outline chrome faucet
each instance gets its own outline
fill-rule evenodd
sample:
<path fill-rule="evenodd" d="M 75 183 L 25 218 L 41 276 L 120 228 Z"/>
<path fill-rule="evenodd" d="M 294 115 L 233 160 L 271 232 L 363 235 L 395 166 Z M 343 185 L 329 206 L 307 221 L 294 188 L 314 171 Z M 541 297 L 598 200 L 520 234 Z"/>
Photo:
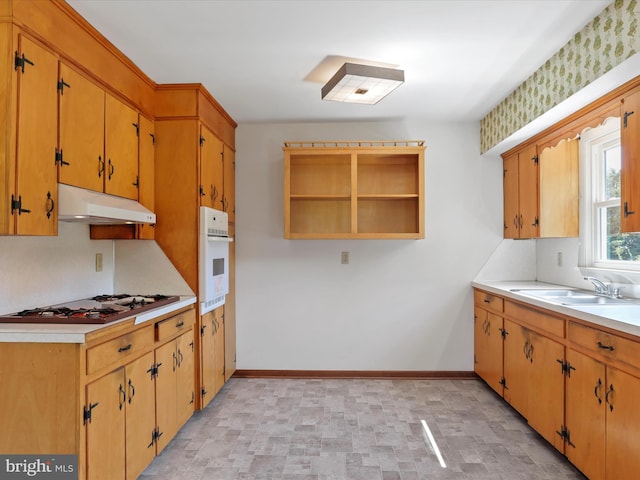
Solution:
<path fill-rule="evenodd" d="M 612 288 L 611 290 L 612 285 L 603 283 L 602 281 L 594 277 L 587 276 L 583 279 L 590 281 L 594 285 L 596 294 L 605 295 L 610 297 L 613 296 Z M 620 292 L 616 292 L 617 295 Z"/>
<path fill-rule="evenodd" d="M 622 291 L 625 287 L 614 287 L 613 284 L 606 284 L 594 277 L 587 276 L 583 279 L 590 281 L 594 285 L 596 294 L 606 296 L 613 298 L 621 299 L 623 298 Z"/>

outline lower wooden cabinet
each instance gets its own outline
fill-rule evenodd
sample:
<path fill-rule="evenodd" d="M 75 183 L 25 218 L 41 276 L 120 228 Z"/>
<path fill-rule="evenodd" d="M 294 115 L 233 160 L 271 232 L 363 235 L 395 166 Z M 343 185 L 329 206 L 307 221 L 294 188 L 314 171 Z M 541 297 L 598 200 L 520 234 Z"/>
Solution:
<path fill-rule="evenodd" d="M 156 422 L 154 408 L 149 408 L 155 401 L 154 380 L 151 372 L 154 364 L 154 352 L 150 352 L 142 357 L 122 367 L 87 385 L 88 414 L 87 423 L 87 479 L 136 479 L 155 456 L 154 433 Z"/>
<path fill-rule="evenodd" d="M 515 409 L 526 419 L 530 426 L 561 452 L 591 480 L 616 480 L 636 477 L 640 467 L 638 444 L 640 440 L 640 410 L 637 406 L 637 400 L 640 396 L 640 342 L 629 336 L 588 325 L 571 317 L 560 317 L 554 313 L 546 314 L 543 309 L 531 307 L 476 290 L 474 312 L 475 371 Z M 502 340 L 493 342 L 493 324 L 503 324 L 503 335 L 494 335 Z M 495 380 L 499 375 L 502 380 L 496 389 Z M 503 314 L 498 314 L 502 306 L 498 301 L 504 301 Z"/>
<path fill-rule="evenodd" d="M 157 448 L 157 453 L 163 450 L 166 445 L 193 413 L 195 404 L 194 365 L 194 350 L 193 331 L 191 330 L 159 348 L 155 350 L 157 368 L 156 387 L 156 411 L 158 429 Z"/>
<path fill-rule="evenodd" d="M 640 378 L 618 368 L 629 363 L 634 368 L 640 367 L 640 345 L 628 339 L 569 321 L 568 336 L 570 343 L 591 353 L 579 352 L 573 348 L 567 348 L 567 363 L 572 371 L 567 380 L 566 424 L 570 442 L 567 442 L 567 457 L 592 480 L 605 479 L 635 478 L 640 468 L 640 458 L 637 445 L 640 438 L 640 410 L 637 406 L 637 399 L 640 395 Z"/>
<path fill-rule="evenodd" d="M 125 478 L 125 406 L 126 402 L 124 389 L 125 381 L 124 369 L 119 369 L 87 385 L 87 395 L 88 405 L 85 410 L 90 417 L 85 416 L 87 426 L 86 431 L 87 440 L 86 471 L 87 479 L 108 479 Z"/>
<path fill-rule="evenodd" d="M 503 340 L 502 336 L 503 326 L 503 318 L 495 313 L 491 313 L 481 308 L 476 307 L 474 313 L 474 323 L 475 327 L 474 344 L 474 352 L 475 372 L 486 381 L 488 385 L 501 395 L 503 395 L 503 359 L 502 348 Z"/>
<path fill-rule="evenodd" d="M 571 368 L 571 372 L 566 382 L 566 405 L 565 422 L 569 435 L 565 452 L 568 459 L 591 480 L 605 480 L 605 421 L 606 367 L 603 363 L 571 349 L 567 349 L 566 359 Z"/>
<path fill-rule="evenodd" d="M 0 384 L 7 395 L 0 395 L 0 423 L 3 433 L 0 437 L 0 451 L 6 454 L 78 454 L 78 480 L 135 480 L 193 413 L 196 398 L 195 387 L 194 335 L 195 309 L 191 307 L 136 326 L 133 320 L 108 326 L 85 335 L 85 343 L 0 343 Z"/>
<path fill-rule="evenodd" d="M 201 386 L 202 408 L 204 408 L 219 391 L 225 383 L 225 352 L 224 329 L 224 306 L 221 306 L 201 316 L 201 331 L 202 365 Z"/>

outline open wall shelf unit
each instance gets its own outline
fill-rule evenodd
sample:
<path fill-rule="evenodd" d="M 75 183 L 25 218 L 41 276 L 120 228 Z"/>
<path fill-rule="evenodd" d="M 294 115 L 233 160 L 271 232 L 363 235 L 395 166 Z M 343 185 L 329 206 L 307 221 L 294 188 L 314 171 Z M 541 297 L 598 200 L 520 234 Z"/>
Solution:
<path fill-rule="evenodd" d="M 290 239 L 424 239 L 424 140 L 396 140 L 392 141 L 348 141 L 284 142 L 284 237 Z"/>

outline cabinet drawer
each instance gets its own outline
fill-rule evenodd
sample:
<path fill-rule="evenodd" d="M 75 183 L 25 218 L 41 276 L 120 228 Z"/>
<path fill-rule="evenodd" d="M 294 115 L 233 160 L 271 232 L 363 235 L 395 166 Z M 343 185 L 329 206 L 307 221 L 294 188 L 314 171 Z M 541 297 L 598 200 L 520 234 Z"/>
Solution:
<path fill-rule="evenodd" d="M 502 298 L 498 296 L 482 291 L 478 290 L 474 290 L 474 304 L 499 312 L 503 312 L 504 306 L 504 302 Z"/>
<path fill-rule="evenodd" d="M 521 322 L 535 330 L 552 334 L 553 335 L 564 338 L 565 334 L 565 322 L 563 319 L 551 316 L 539 311 L 525 307 L 515 303 L 509 302 L 505 302 L 505 315 L 510 317 L 517 322 Z"/>
<path fill-rule="evenodd" d="M 156 340 L 161 341 L 172 337 L 179 333 L 182 333 L 192 328 L 195 321 L 195 310 L 190 310 L 157 323 L 156 326 Z"/>
<path fill-rule="evenodd" d="M 568 338 L 573 343 L 584 347 L 609 359 L 623 362 L 636 368 L 640 368 L 640 344 L 634 341 L 590 327 L 573 322 L 569 322 L 568 331 Z"/>
<path fill-rule="evenodd" d="M 115 363 L 134 354 L 149 348 L 153 345 L 153 325 L 149 325 L 104 343 L 87 349 L 87 374 L 90 374 Z"/>

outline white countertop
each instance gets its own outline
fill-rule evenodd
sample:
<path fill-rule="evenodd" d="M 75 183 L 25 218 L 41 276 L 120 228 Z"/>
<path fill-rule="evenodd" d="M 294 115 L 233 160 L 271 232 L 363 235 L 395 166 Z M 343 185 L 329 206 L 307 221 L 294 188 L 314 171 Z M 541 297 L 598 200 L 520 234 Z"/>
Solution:
<path fill-rule="evenodd" d="M 145 311 L 137 316 L 131 316 L 105 324 L 64 324 L 42 323 L 0 323 L 0 342 L 25 343 L 85 343 L 85 336 L 94 331 L 112 326 L 118 323 L 130 320 L 135 317 L 135 324 L 139 324 L 196 303 L 196 296 L 180 296 L 178 301 Z"/>
<path fill-rule="evenodd" d="M 522 289 L 562 289 L 571 287 L 534 281 L 473 281 L 472 286 L 491 293 L 523 302 L 565 315 L 577 318 L 597 325 L 606 327 L 640 337 L 640 301 L 636 299 L 630 299 L 629 304 L 608 306 L 564 305 L 520 294 L 517 290 Z"/>

